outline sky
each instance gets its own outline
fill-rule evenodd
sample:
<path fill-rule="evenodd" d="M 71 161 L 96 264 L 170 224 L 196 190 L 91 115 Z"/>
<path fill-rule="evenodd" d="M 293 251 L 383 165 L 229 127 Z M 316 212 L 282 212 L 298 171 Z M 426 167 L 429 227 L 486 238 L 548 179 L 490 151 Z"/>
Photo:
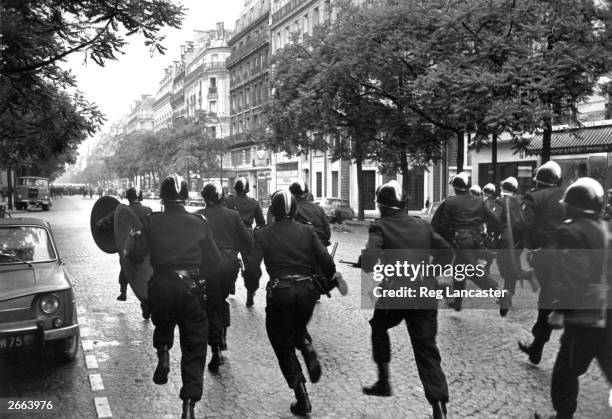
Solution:
<path fill-rule="evenodd" d="M 84 64 L 84 54 L 79 52 L 72 54 L 67 61 L 67 66 L 77 78 L 78 87 L 90 101 L 94 101 L 106 116 L 108 126 L 129 112 L 131 104 L 143 94 L 155 95 L 158 84 L 163 75 L 164 68 L 180 58 L 180 45 L 193 38 L 193 30 L 198 29 L 206 30 L 215 28 L 216 22 L 224 22 L 226 29 L 233 29 L 244 4 L 244 0 L 174 0 L 174 3 L 182 4 L 187 8 L 181 29 L 166 29 L 161 32 L 167 36 L 163 44 L 167 48 L 165 56 L 156 52 L 152 57 L 148 48 L 144 44 L 144 37 L 134 36 L 126 38 L 130 43 L 124 47 L 125 55 L 119 55 L 117 61 L 108 61 L 104 67 L 100 67 L 90 60 Z"/>

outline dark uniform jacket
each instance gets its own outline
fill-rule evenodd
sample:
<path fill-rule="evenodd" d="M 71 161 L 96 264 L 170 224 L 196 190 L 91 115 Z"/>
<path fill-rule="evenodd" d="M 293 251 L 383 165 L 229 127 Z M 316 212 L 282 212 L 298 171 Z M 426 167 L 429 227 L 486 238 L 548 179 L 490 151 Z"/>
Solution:
<path fill-rule="evenodd" d="M 402 257 L 398 259 L 414 265 L 430 263 L 430 256 L 433 256 L 432 264 L 446 265 L 452 263 L 453 251 L 449 243 L 434 231 L 430 224 L 420 218 L 409 216 L 404 210 L 391 210 L 369 225 L 369 237 L 366 247 L 365 254 L 371 253 L 365 259 L 371 259 L 376 256 L 372 253 L 379 249 L 388 249 L 396 251 L 382 255 L 381 262 L 388 264 L 394 264 L 398 258 L 400 249 L 410 251 L 401 253 Z M 436 284 L 430 282 L 410 281 L 399 280 L 393 287 L 407 286 L 412 287 L 426 286 L 435 288 Z M 410 298 L 411 301 L 404 301 L 403 304 L 410 303 L 403 308 L 419 307 L 424 308 L 424 302 L 428 306 L 437 307 L 436 300 L 426 301 L 418 301 Z M 377 307 L 389 306 L 390 301 L 379 300 Z M 363 268 L 367 271 L 371 271 L 367 262 Z M 434 279 L 430 277 L 425 280 Z"/>
<path fill-rule="evenodd" d="M 482 199 L 467 193 L 462 193 L 448 198 L 440 205 L 432 219 L 431 224 L 435 232 L 450 243 L 455 233 L 459 231 L 471 231 L 479 235 L 482 223 L 487 223 L 487 229 L 490 233 L 497 234 L 501 231 L 501 226 L 499 221 L 492 211 L 487 209 Z"/>
<path fill-rule="evenodd" d="M 320 242 L 312 226 L 304 225 L 288 219 L 283 219 L 263 229 L 255 230 L 252 253 L 247 266 L 247 272 L 258 278 L 261 276 L 261 261 L 264 260 L 270 279 L 274 279 L 288 275 L 300 275 L 309 276 L 314 274 L 313 267 L 315 263 L 319 266 L 322 274 L 330 279 L 336 271 L 333 259 Z"/>
<path fill-rule="evenodd" d="M 552 187 L 550 188 L 538 189 L 527 192 L 521 206 L 521 219 L 519 220 L 518 227 L 522 232 L 527 242 L 529 248 L 535 249 L 548 246 L 552 243 L 555 230 L 559 227 L 563 220 L 565 211 L 562 205 L 559 201 L 563 198 L 564 189 L 560 187 Z"/>
<path fill-rule="evenodd" d="M 328 220 L 324 210 L 318 205 L 312 201 L 304 199 L 298 199 L 297 211 L 294 218 L 296 222 L 307 224 L 311 224 L 314 228 L 317 235 L 324 246 L 329 246 L 331 234 Z"/>
<path fill-rule="evenodd" d="M 165 211 L 153 213 L 146 218 L 141 235 L 136 237 L 131 248 L 128 253 L 128 257 L 135 263 L 141 263 L 147 254 L 150 254 L 150 262 L 155 272 L 162 271 L 166 269 L 193 269 L 202 266 L 207 270 L 204 274 L 217 271 L 221 256 L 207 221 L 202 215 L 188 213 L 182 205 L 177 206 L 166 206 Z"/>
<path fill-rule="evenodd" d="M 197 211 L 197 213 L 204 215 L 207 220 L 214 237 L 215 242 L 220 250 L 232 250 L 239 251 L 244 254 L 250 252 L 252 244 L 252 237 L 242 220 L 239 213 L 237 211 L 224 207 L 220 205 L 207 205 L 205 209 Z"/>
<path fill-rule="evenodd" d="M 583 315 L 591 310 L 596 316 L 598 310 L 592 310 L 597 308 L 601 309 L 603 300 L 597 297 L 607 297 L 607 302 L 612 302 L 612 259 L 610 255 L 610 243 L 608 243 L 607 281 L 608 287 L 607 295 L 600 287 L 603 264 L 604 232 L 601 221 L 585 218 L 567 220 L 554 232 L 553 237 L 555 250 L 553 275 L 555 279 L 551 285 L 551 291 L 554 308 L 566 310 L 566 317 L 576 315 Z M 605 228 L 610 229 L 609 224 L 605 221 Z M 576 308 L 581 310 L 571 310 Z"/>
<path fill-rule="evenodd" d="M 230 195 L 226 200 L 227 207 L 238 211 L 246 227 L 250 229 L 252 228 L 253 221 L 255 221 L 257 227 L 262 227 L 266 225 L 261 208 L 256 200 L 245 195 Z"/>
<path fill-rule="evenodd" d="M 519 223 L 521 216 L 521 203 L 517 197 L 508 195 L 497 198 L 496 203 L 494 207 L 493 212 L 498 218 L 501 225 L 501 235 L 499 244 L 500 248 L 510 248 L 511 244 L 509 242 L 511 236 L 510 232 L 512 232 L 513 245 L 516 247 L 520 241 L 520 232 L 518 223 Z M 507 223 L 509 218 L 510 225 Z"/>

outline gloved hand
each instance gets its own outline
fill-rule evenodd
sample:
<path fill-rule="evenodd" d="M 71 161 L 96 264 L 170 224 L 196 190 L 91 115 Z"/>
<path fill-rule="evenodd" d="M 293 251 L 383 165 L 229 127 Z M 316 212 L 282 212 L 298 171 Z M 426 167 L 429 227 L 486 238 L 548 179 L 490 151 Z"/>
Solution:
<path fill-rule="evenodd" d="M 562 329 L 564 326 L 564 314 L 560 312 L 556 311 L 552 311 L 548 316 L 547 322 L 552 329 Z"/>
<path fill-rule="evenodd" d="M 343 296 L 347 295 L 348 291 L 348 286 L 341 273 L 340 272 L 336 272 L 333 277 L 332 280 L 335 285 L 338 289 L 341 295 Z"/>

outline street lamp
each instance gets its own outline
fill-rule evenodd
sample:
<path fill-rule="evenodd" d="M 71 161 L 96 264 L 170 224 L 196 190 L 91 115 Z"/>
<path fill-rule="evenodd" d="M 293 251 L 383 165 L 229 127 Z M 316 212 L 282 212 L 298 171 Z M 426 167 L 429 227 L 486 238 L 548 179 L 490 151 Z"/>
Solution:
<path fill-rule="evenodd" d="M 223 188 L 222 182 L 223 176 L 223 138 L 222 125 L 220 120 L 216 113 L 210 112 L 209 111 L 208 116 L 213 118 L 216 119 L 220 129 L 220 135 L 219 139 L 221 144 L 220 155 L 219 182 L 221 187 Z"/>

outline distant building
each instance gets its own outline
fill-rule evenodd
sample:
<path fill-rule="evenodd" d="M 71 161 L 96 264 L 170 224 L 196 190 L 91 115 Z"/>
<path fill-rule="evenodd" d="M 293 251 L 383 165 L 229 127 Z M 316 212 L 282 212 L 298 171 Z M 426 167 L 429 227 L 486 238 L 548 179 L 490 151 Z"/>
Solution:
<path fill-rule="evenodd" d="M 154 128 L 154 107 L 155 99 L 150 95 L 142 94 L 140 99 L 135 101 L 130 111 L 125 128 L 125 134 L 127 141 L 137 136 L 153 132 Z"/>
<path fill-rule="evenodd" d="M 231 54 L 226 64 L 230 74 L 230 132 L 232 144 L 230 148 L 231 162 L 236 178 L 246 178 L 251 186 L 251 195 L 265 206 L 270 194 L 272 176 L 271 153 L 266 149 L 257 145 L 256 141 L 251 134 L 266 127 L 262 112 L 262 106 L 268 101 L 269 83 L 269 53 L 270 49 L 268 23 L 270 8 L 270 0 L 247 0 L 237 21 L 235 33 L 228 43 L 231 48 Z"/>

